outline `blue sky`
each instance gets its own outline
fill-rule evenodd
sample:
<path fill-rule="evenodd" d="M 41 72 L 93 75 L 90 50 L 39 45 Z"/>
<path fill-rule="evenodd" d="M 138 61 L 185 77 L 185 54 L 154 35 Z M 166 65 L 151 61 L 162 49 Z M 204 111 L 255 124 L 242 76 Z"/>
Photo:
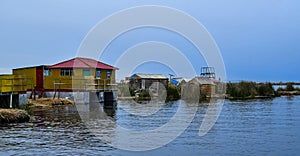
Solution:
<path fill-rule="evenodd" d="M 300 2 L 296 0 L 253 0 L 249 1 L 231 0 L 222 1 L 176 0 L 169 1 L 153 0 L 121 0 L 117 1 L 105 0 L 88 0 L 84 1 L 62 0 L 46 0 L 42 1 L 36 0 L 0 0 L 0 50 L 1 54 L 0 61 L 0 73 L 7 73 L 13 68 L 44 64 L 53 64 L 57 62 L 75 57 L 80 44 L 89 31 L 100 21 L 109 16 L 115 12 L 131 7 L 143 5 L 161 5 L 175 8 L 183 11 L 195 18 L 204 25 L 215 40 L 218 45 L 224 60 L 227 74 L 227 80 L 279 81 L 297 81 L 300 77 L 299 67 L 300 49 L 299 45 L 300 37 Z M 146 29 L 136 30 L 119 37 L 105 52 L 103 56 L 100 60 L 112 64 L 122 51 L 122 46 L 127 47 L 142 41 L 152 40 L 156 40 L 168 43 L 184 51 L 188 58 L 190 58 L 198 74 L 201 66 L 206 65 L 201 56 L 193 57 L 196 55 L 195 48 L 184 41 L 181 37 L 166 31 L 144 28 Z M 167 68 L 150 63 L 137 69 L 137 71 L 143 71 L 168 73 Z"/>

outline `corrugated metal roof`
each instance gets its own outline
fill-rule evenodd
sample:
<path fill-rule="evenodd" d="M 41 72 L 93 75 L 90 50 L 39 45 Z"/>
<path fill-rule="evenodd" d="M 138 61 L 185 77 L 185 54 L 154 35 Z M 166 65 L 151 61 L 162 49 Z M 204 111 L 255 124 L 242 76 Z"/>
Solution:
<path fill-rule="evenodd" d="M 167 77 L 161 74 L 146 74 L 138 73 L 133 75 L 132 74 L 131 78 L 135 78 L 150 79 L 169 79 Z"/>
<path fill-rule="evenodd" d="M 87 58 L 83 58 L 77 57 L 78 58 L 73 58 L 73 59 L 62 62 L 59 63 L 48 67 L 49 68 L 92 68 L 109 69 L 118 69 L 114 67 L 104 63 L 91 59 Z"/>
<path fill-rule="evenodd" d="M 184 81 L 187 82 L 188 82 L 192 79 L 182 78 L 172 78 L 175 80 L 179 82 L 180 83 Z"/>
<path fill-rule="evenodd" d="M 210 78 L 211 81 L 215 83 L 220 83 L 220 80 L 217 80 L 213 78 Z"/>
<path fill-rule="evenodd" d="M 15 70 L 25 69 L 36 68 L 48 68 L 48 65 L 40 65 L 36 66 L 34 66 L 24 67 L 12 69 Z"/>

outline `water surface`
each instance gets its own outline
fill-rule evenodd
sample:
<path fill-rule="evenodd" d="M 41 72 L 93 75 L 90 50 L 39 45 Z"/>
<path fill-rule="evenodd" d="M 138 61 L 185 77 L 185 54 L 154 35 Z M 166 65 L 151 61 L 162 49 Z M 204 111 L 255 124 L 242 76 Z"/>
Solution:
<path fill-rule="evenodd" d="M 283 97 L 267 100 L 231 101 L 225 101 L 222 111 L 216 123 L 213 127 L 205 136 L 199 137 L 198 134 L 200 125 L 207 108 L 207 104 L 199 104 L 198 110 L 193 121 L 183 134 L 173 141 L 162 147 L 153 150 L 141 152 L 135 152 L 120 150 L 115 148 L 96 137 L 90 131 L 81 119 L 75 106 L 61 106 L 50 109 L 42 109 L 36 108 L 29 111 L 35 116 L 35 120 L 29 123 L 13 124 L 0 127 L 0 155 L 51 155 L 55 154 L 62 155 L 165 155 L 297 155 L 300 151 L 300 96 L 293 97 Z M 161 110 L 151 116 L 143 117 L 133 115 L 128 113 L 123 109 L 119 107 L 115 111 L 102 109 L 99 105 L 92 104 L 88 106 L 84 105 L 77 108 L 98 112 L 91 115 L 95 121 L 101 121 L 101 129 L 107 130 L 108 136 L 113 128 L 110 124 L 104 124 L 108 119 L 113 121 L 122 126 L 129 129 L 140 130 L 150 130 L 167 123 L 177 110 L 180 101 L 174 101 L 162 106 Z M 132 107 L 132 104 L 127 101 L 119 101 L 118 104 L 124 106 Z M 98 113 L 103 110 L 103 114 Z"/>

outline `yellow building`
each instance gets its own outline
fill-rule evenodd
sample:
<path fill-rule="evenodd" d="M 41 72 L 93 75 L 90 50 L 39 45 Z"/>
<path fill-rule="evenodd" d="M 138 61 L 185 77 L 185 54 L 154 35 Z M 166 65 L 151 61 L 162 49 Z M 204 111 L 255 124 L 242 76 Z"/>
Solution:
<path fill-rule="evenodd" d="M 14 76 L 12 75 L 0 75 L 0 91 L 1 93 L 12 92 L 13 90 L 13 80 Z"/>
<path fill-rule="evenodd" d="M 48 66 L 43 65 L 41 66 L 29 67 L 23 68 L 13 69 L 13 75 L 16 77 L 21 77 L 26 78 L 28 86 L 26 86 L 27 90 L 32 90 L 34 89 L 38 92 L 57 91 L 57 90 L 66 92 L 77 91 L 95 90 L 98 91 L 112 89 L 115 84 L 115 72 L 117 68 L 101 62 L 92 59 L 86 58 L 77 58 L 73 58 L 73 59 L 58 63 L 54 65 Z"/>
<path fill-rule="evenodd" d="M 13 94 L 24 93 L 28 89 L 27 85 L 30 86 L 31 86 L 31 82 L 25 78 L 20 76 L 15 76 L 10 74 L 6 74 L 4 75 L 0 75 L 0 93 L 15 93 Z"/>

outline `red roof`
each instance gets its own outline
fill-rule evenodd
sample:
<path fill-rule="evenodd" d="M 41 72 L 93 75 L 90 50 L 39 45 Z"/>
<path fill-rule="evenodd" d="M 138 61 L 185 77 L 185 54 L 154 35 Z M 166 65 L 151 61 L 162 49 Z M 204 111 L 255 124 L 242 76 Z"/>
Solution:
<path fill-rule="evenodd" d="M 48 67 L 49 68 L 81 68 L 93 68 L 108 69 L 112 70 L 113 69 L 117 69 L 114 67 L 106 64 L 92 59 L 86 58 L 82 58 L 76 57 L 78 58 L 73 58 L 73 59 L 62 62 Z"/>

